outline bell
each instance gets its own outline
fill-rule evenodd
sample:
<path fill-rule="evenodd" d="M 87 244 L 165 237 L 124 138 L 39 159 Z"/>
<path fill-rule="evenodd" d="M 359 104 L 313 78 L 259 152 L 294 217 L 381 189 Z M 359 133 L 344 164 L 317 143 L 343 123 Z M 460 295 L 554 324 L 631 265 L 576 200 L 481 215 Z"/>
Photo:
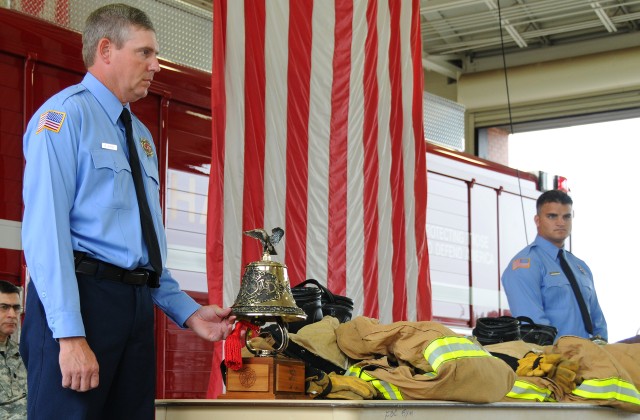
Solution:
<path fill-rule="evenodd" d="M 231 307 L 233 312 L 238 319 L 245 319 L 257 325 L 262 325 L 266 322 L 274 322 L 281 320 L 288 323 L 306 319 L 306 313 L 296 305 L 291 290 L 287 274 L 287 269 L 285 265 L 270 260 L 269 256 L 265 253 L 262 260 L 250 263 L 246 266 L 241 282 L 239 293 L 235 302 Z"/>
<path fill-rule="evenodd" d="M 245 336 L 245 347 L 256 357 L 244 358 L 234 362 L 235 368 L 227 370 L 227 392 L 222 398 L 266 398 L 270 399 L 289 398 L 305 398 L 305 362 L 297 360 L 275 357 L 286 349 L 289 342 L 287 330 L 289 322 L 305 320 L 308 315 L 296 305 L 289 282 L 286 266 L 271 260 L 271 255 L 277 254 L 274 247 L 284 235 L 282 228 L 273 228 L 271 236 L 263 229 L 256 229 L 243 232 L 247 235 L 260 240 L 263 246 L 262 260 L 247 264 L 241 281 L 239 293 L 231 309 L 236 318 L 260 327 L 267 322 L 275 322 L 282 337 L 279 347 L 274 349 L 255 348 L 251 343 L 251 335 L 253 328 L 247 330 Z M 224 348 L 231 350 L 226 354 L 232 356 L 237 346 L 227 340 Z"/>
<path fill-rule="evenodd" d="M 247 264 L 242 278 L 239 292 L 235 302 L 231 307 L 234 315 L 239 319 L 244 319 L 256 325 L 263 325 L 267 322 L 276 322 L 280 321 L 285 323 L 305 320 L 307 316 L 305 312 L 297 306 L 293 297 L 285 265 L 271 260 L 271 255 L 276 254 L 274 246 L 280 239 L 284 233 L 283 229 L 275 228 L 270 236 L 262 228 L 244 232 L 249 236 L 260 239 L 263 246 L 262 260 Z"/>

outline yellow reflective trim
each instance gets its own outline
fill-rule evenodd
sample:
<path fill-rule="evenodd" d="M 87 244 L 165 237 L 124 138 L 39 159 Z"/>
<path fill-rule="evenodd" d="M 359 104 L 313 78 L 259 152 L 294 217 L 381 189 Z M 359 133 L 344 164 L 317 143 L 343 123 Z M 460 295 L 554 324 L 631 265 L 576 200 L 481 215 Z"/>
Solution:
<path fill-rule="evenodd" d="M 404 400 L 401 391 L 394 385 L 388 382 L 378 379 L 359 367 L 352 366 L 347 369 L 346 376 L 356 376 L 372 384 L 386 400 Z"/>
<path fill-rule="evenodd" d="M 463 358 L 484 357 L 494 357 L 484 349 L 465 337 L 441 337 L 432 341 L 424 350 L 423 355 L 436 372 L 441 364 L 447 361 Z"/>
<path fill-rule="evenodd" d="M 350 366 L 345 373 L 345 375 L 350 376 L 359 376 L 360 371 L 361 373 L 361 368 L 353 366 Z"/>
<path fill-rule="evenodd" d="M 380 392 L 380 394 L 387 400 L 403 400 L 402 394 L 397 387 L 385 381 L 377 380 L 373 380 L 369 382 Z"/>
<path fill-rule="evenodd" d="M 367 372 L 365 371 L 361 371 L 358 377 L 364 380 L 368 381 L 372 381 L 378 379 L 374 377 Z"/>
<path fill-rule="evenodd" d="M 584 380 L 581 385 L 571 392 L 575 395 L 587 399 L 612 399 L 637 405 L 640 405 L 640 393 L 632 383 L 619 378 L 613 377 L 614 378 Z"/>
<path fill-rule="evenodd" d="M 516 380 L 512 389 L 506 396 L 515 399 L 532 400 L 542 402 L 557 402 L 551 397 L 552 393 L 551 390 L 539 387 L 532 383 L 521 380 Z"/>

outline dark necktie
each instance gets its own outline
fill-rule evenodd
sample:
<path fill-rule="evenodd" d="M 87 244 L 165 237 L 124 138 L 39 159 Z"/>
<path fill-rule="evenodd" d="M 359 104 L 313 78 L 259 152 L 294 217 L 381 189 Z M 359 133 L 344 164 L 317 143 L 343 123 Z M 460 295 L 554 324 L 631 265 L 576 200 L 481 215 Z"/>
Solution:
<path fill-rule="evenodd" d="M 147 247 L 150 264 L 159 277 L 162 273 L 162 259 L 156 233 L 153 224 L 153 220 L 146 196 L 145 191 L 144 183 L 141 171 L 141 166 L 136 146 L 133 139 L 133 133 L 131 115 L 127 108 L 123 108 L 120 118 L 124 123 L 129 153 L 129 160 L 137 198 L 140 216 L 143 237 Z M 151 287 L 158 287 L 152 281 Z"/>
<path fill-rule="evenodd" d="M 564 273 L 568 279 L 571 286 L 573 290 L 575 296 L 584 322 L 585 328 L 590 335 L 594 334 L 593 333 L 593 326 L 588 312 L 587 307 L 577 281 L 574 274 L 564 256 L 564 251 L 560 248 L 558 255 L 562 269 Z"/>

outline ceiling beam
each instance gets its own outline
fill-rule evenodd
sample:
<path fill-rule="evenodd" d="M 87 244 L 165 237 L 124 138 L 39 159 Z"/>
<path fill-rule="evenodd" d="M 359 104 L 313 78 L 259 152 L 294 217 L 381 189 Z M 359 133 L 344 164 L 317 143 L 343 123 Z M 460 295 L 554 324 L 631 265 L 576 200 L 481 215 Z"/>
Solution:
<path fill-rule="evenodd" d="M 424 70 L 433 71 L 455 80 L 458 80 L 462 73 L 463 69 L 457 66 L 446 60 L 436 56 L 429 56 L 423 53 L 422 64 Z"/>
<path fill-rule="evenodd" d="M 616 35 L 614 40 L 610 37 L 588 40 L 567 44 L 551 46 L 547 46 L 535 49 L 531 48 L 511 53 L 506 56 L 506 62 L 507 68 L 575 57 L 629 48 L 640 47 L 640 36 L 636 33 L 629 33 Z M 472 73 L 498 69 L 504 66 L 502 55 L 496 55 L 489 57 L 471 58 L 467 57 L 462 65 L 463 69 L 463 73 Z"/>
<path fill-rule="evenodd" d="M 591 1 L 590 4 L 592 8 L 608 32 L 612 33 L 617 32 L 617 28 L 602 7 L 598 1 Z"/>
<path fill-rule="evenodd" d="M 496 12 L 501 20 L 502 27 L 504 27 L 507 32 L 511 37 L 516 44 L 521 48 L 526 48 L 528 45 L 526 41 L 522 37 L 514 26 L 508 20 L 501 17 L 501 10 L 499 6 L 492 0 L 485 0 L 485 3 L 489 10 Z"/>

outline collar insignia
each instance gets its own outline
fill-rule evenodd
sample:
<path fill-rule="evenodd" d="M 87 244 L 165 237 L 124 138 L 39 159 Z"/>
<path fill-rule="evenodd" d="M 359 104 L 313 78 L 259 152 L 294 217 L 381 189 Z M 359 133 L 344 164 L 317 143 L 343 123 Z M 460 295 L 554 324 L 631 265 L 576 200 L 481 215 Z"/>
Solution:
<path fill-rule="evenodd" d="M 147 156 L 149 157 L 153 156 L 154 153 L 150 143 L 146 138 L 142 137 L 140 140 L 142 148 Z"/>

